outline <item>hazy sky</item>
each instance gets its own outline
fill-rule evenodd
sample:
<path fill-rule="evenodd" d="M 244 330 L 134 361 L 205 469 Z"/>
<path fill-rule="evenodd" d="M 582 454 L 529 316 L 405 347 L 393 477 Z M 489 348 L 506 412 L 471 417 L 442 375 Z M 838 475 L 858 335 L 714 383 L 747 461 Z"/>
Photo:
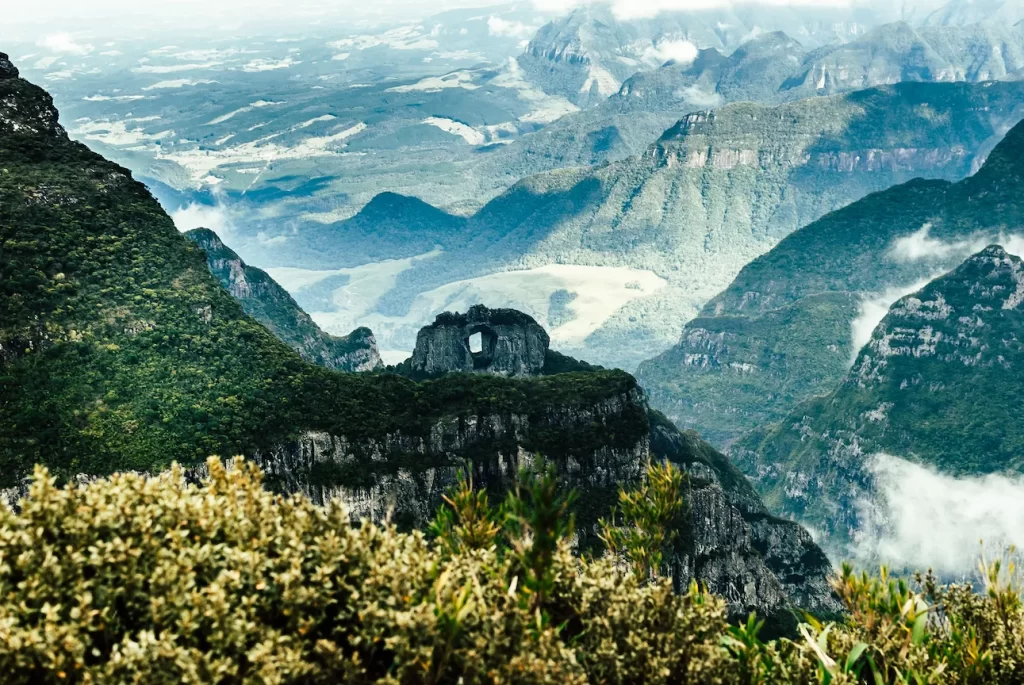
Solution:
<path fill-rule="evenodd" d="M 509 4 L 508 0 L 317 0 L 47 0 L 43 2 L 9 2 L 0 32 L 7 36 L 18 30 L 25 39 L 60 31 L 97 31 L 114 35 L 120 29 L 136 26 L 148 26 L 152 28 L 194 28 L 198 31 L 234 29 L 263 23 L 269 26 L 293 26 L 319 20 L 336 24 L 356 24 L 377 21 L 413 20 L 448 9 Z M 650 16 L 662 10 L 698 9 L 728 5 L 734 0 L 596 0 L 607 2 L 622 16 Z M 859 4 L 937 6 L 947 0 L 751 0 L 760 4 L 779 6 L 814 6 Z M 591 0 L 520 0 L 541 10 L 560 11 Z"/>

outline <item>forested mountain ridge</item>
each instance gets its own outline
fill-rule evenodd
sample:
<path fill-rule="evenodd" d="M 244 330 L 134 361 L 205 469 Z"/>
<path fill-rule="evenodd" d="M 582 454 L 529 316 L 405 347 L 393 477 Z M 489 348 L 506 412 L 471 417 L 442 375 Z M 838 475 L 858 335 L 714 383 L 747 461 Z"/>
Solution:
<path fill-rule="evenodd" d="M 976 175 L 954 184 L 941 181 L 916 180 L 872 195 L 828 215 L 787 237 L 769 252 L 745 266 L 730 286 L 704 306 L 701 316 L 687 324 L 676 347 L 641 366 L 637 374 L 651 394 L 652 403 L 680 424 L 695 428 L 719 445 L 726 445 L 746 431 L 778 422 L 801 401 L 831 391 L 846 373 L 863 340 L 855 342 L 854 328 L 879 307 L 882 313 L 895 300 L 957 264 L 973 250 L 992 242 L 1011 239 L 1024 223 L 1024 125 L 1017 124 L 991 154 Z"/>
<path fill-rule="evenodd" d="M 205 251 L 211 272 L 242 306 L 247 313 L 269 329 L 278 338 L 294 349 L 305 360 L 334 370 L 352 372 L 377 370 L 383 366 L 372 331 L 367 328 L 360 328 L 343 337 L 329 335 L 320 329 L 285 290 L 264 271 L 248 265 L 211 230 L 200 228 L 186 232 L 186 236 Z"/>
<path fill-rule="evenodd" d="M 1016 407 L 1024 371 L 1024 264 L 997 244 L 972 256 L 956 269 L 895 303 L 858 355 L 854 365 L 833 393 L 801 403 L 778 426 L 746 435 L 732 451 L 747 472 L 758 474 L 758 486 L 770 504 L 842 543 L 863 525 L 860 501 L 872 497 L 874 486 L 869 460 L 880 452 L 924 463 L 946 474 L 957 476 L 1021 471 L 1024 467 L 1024 435 Z"/>

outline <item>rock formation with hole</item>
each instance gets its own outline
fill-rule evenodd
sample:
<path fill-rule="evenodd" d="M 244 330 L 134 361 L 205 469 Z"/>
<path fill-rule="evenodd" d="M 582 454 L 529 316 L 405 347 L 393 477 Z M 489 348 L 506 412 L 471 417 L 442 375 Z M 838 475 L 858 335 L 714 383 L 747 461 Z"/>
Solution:
<path fill-rule="evenodd" d="M 420 330 L 410 364 L 414 372 L 431 376 L 452 372 L 478 372 L 513 377 L 533 376 L 542 373 L 550 342 L 548 334 L 531 316 L 512 309 L 490 309 L 482 305 L 474 305 L 465 314 L 446 312 L 438 316 L 433 324 Z M 478 335 L 478 340 L 471 345 L 471 338 Z"/>

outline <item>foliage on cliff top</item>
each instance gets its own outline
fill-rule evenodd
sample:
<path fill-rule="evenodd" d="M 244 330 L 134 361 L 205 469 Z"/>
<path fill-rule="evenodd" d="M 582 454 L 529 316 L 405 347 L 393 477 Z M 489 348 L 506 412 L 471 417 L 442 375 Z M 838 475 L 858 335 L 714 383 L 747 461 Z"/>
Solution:
<path fill-rule="evenodd" d="M 613 558 L 579 560 L 571 555 L 558 497 L 536 480 L 507 512 L 519 525 L 502 528 L 484 497 L 469 490 L 455 496 L 447 530 L 437 541 L 366 523 L 354 528 L 341 508 L 320 509 L 301 497 L 285 498 L 265 491 L 255 468 L 240 463 L 227 468 L 212 459 L 209 478 L 200 485 L 187 485 L 178 471 L 150 479 L 130 474 L 59 489 L 41 468 L 19 513 L 0 510 L 0 670 L 7 683 L 372 683 L 685 683 L 734 684 L 965 683 L 1020 682 L 1024 660 L 1024 611 L 1012 569 L 986 565 L 986 595 L 961 587 L 940 587 L 926 577 L 914 585 L 845 571 L 834 581 L 850 612 L 846 622 L 824 625 L 809 617 L 795 640 L 760 641 L 756 618 L 741 626 L 727 625 L 724 601 L 693 588 L 678 596 L 666 580 L 640 578 Z"/>
<path fill-rule="evenodd" d="M 509 412 L 531 416 L 596 402 L 636 388 L 634 379 L 618 371 L 521 381 L 455 375 L 421 384 L 387 374 L 366 377 L 335 373 L 306 363 L 248 315 L 209 273 L 204 253 L 181 234 L 145 187 L 132 179 L 129 172 L 66 138 L 49 94 L 19 78 L 0 79 L 0 486 L 12 486 L 42 462 L 64 477 L 127 470 L 158 472 L 173 461 L 193 465 L 211 454 L 237 454 L 269 449 L 305 430 L 322 430 L 354 438 L 379 437 L 398 431 L 423 437 L 440 417 Z M 545 439 L 571 449 L 570 436 L 551 433 Z M 638 435 L 646 431 L 645 418 L 629 428 Z"/>

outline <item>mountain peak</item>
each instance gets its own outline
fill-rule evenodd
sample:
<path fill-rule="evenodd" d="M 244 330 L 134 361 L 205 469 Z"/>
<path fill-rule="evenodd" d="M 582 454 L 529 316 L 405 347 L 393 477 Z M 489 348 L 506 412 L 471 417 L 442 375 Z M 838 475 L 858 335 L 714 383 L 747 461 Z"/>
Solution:
<path fill-rule="evenodd" d="M 754 53 L 759 54 L 763 53 L 768 50 L 791 49 L 802 50 L 802 45 L 783 31 L 775 31 L 756 36 L 736 50 L 734 54 L 738 56 Z"/>
<path fill-rule="evenodd" d="M 0 80 L 7 79 L 14 79 L 19 77 L 19 71 L 10 60 L 8 55 L 6 53 L 0 52 Z"/>
<path fill-rule="evenodd" d="M 188 231 L 184 234 L 205 250 L 218 250 L 227 249 L 225 245 L 218 235 L 213 230 L 203 227 L 199 227 Z"/>
<path fill-rule="evenodd" d="M 66 133 L 58 122 L 58 112 L 49 93 L 35 85 L 20 79 L 18 70 L 5 53 L 0 53 L 0 133 L 9 132 L 20 136 L 47 135 L 66 139 Z"/>
<path fill-rule="evenodd" d="M 1007 132 L 1004 138 L 996 145 L 979 172 L 978 177 L 987 174 L 995 174 L 999 176 L 1011 176 L 1019 178 L 1024 175 L 1024 122 L 1019 122 Z"/>
<path fill-rule="evenodd" d="M 1001 245 L 997 244 L 993 244 L 972 256 L 968 261 L 972 260 L 1003 259 L 1009 258 L 1016 259 L 1016 257 L 1007 253 Z"/>

